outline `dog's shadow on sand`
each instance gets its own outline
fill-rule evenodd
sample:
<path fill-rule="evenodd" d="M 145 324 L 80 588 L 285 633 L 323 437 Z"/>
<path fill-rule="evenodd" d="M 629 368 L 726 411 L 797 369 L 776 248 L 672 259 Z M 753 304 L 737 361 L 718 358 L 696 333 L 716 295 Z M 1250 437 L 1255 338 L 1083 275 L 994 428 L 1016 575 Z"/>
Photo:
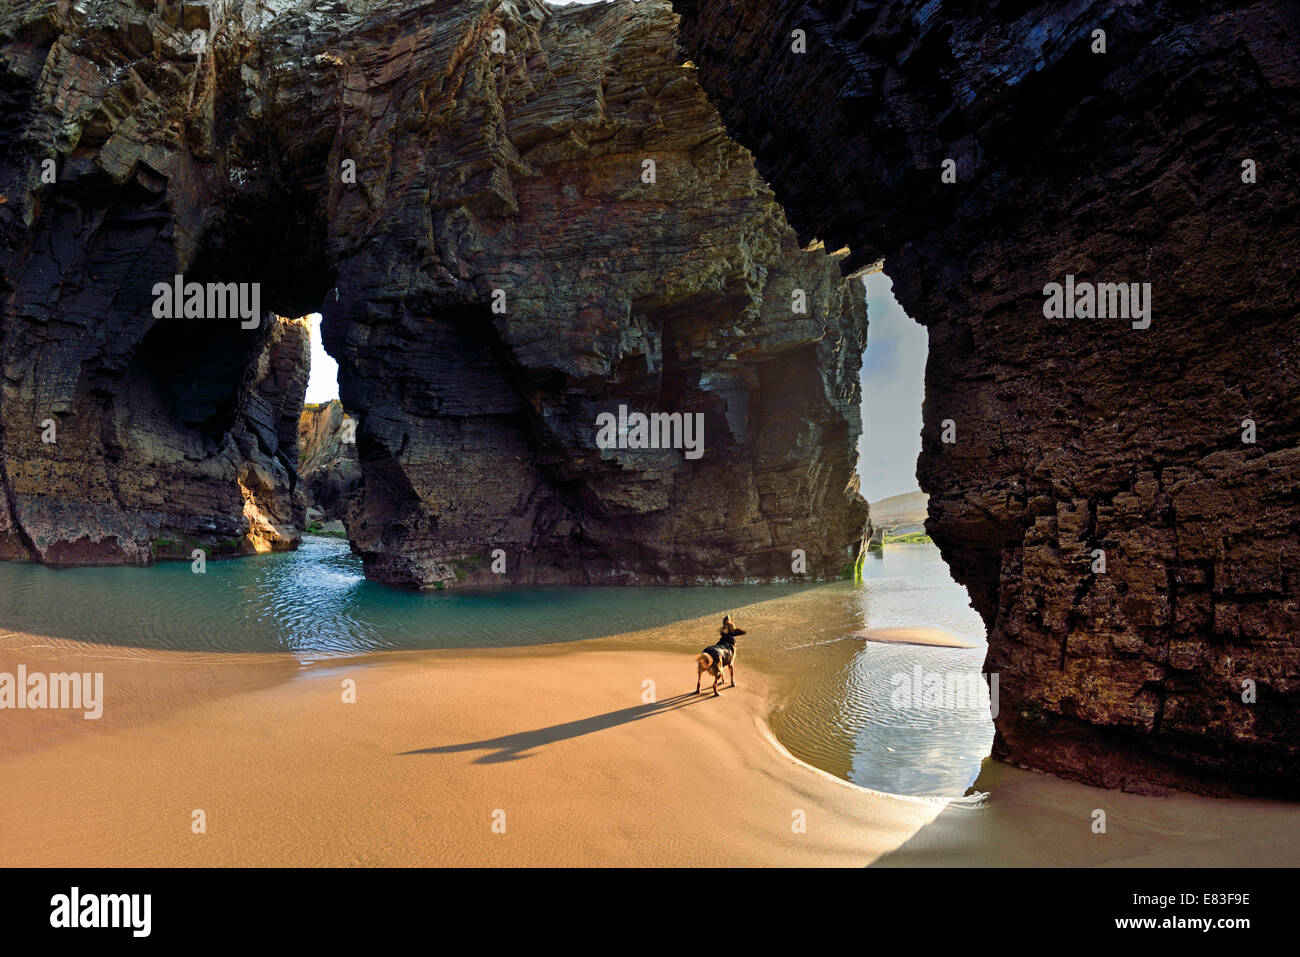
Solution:
<path fill-rule="evenodd" d="M 528 752 L 547 745 L 651 717 L 684 707 L 700 700 L 709 700 L 714 696 L 703 693 L 687 692 L 660 701 L 639 705 L 531 731 L 523 732 L 461 744 L 440 746 L 404 752 L 400 755 L 446 754 L 482 750 L 491 752 L 474 759 L 476 764 L 499 763 L 531 756 Z"/>

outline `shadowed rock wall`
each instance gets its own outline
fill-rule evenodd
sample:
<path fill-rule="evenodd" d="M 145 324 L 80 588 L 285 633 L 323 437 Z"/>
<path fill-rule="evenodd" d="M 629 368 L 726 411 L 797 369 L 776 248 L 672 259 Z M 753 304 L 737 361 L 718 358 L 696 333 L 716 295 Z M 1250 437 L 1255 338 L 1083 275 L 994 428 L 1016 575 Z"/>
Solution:
<path fill-rule="evenodd" d="M 189 559 L 193 547 L 218 556 L 293 547 L 302 510 L 295 499 L 296 424 L 307 377 L 307 326 L 263 311 L 255 328 L 242 328 L 240 318 L 155 318 L 153 285 L 183 271 L 191 281 L 248 279 L 225 266 L 207 234 L 220 223 L 224 172 L 211 153 L 222 120 L 211 86 L 211 62 L 190 52 L 187 26 L 198 27 L 197 9 L 182 16 L 179 5 L 156 17 L 127 4 L 91 14 L 66 2 L 8 4 L 0 18 L 0 349 L 4 361 L 0 403 L 0 556 L 55 564 L 146 563 L 164 557 Z"/>
<path fill-rule="evenodd" d="M 243 530 L 250 497 L 293 500 L 295 434 L 256 403 L 257 444 L 238 441 L 262 339 L 226 323 L 152 319 L 152 284 L 182 272 L 188 281 L 259 282 L 263 307 L 292 316 L 320 309 L 346 407 L 355 415 L 364 488 L 345 520 L 371 578 L 421 588 L 470 582 L 691 582 L 838 576 L 858 551 L 868 513 L 853 481 L 859 398 L 857 376 L 867 328 L 861 291 L 822 249 L 803 250 L 775 200 L 675 52 L 676 21 L 667 2 L 555 9 L 534 0 L 484 0 L 476 3 L 214 4 L 101 4 L 91 13 L 67 3 L 18 2 L 0 20 L 0 123 L 7 132 L 0 165 L 6 384 L 3 447 L 13 536 L 30 538 L 29 498 L 66 512 L 90 538 L 133 541 L 94 560 L 138 561 L 163 528 Z M 598 416 L 620 410 L 703 418 L 699 448 L 598 448 Z M 134 447 L 149 436 L 175 460 L 177 494 L 160 519 L 144 517 L 153 499 L 123 495 L 92 476 L 119 457 L 142 484 L 169 473 Z M 26 472 L 35 454 L 24 423 L 48 407 L 67 417 L 63 487 Z M 208 501 L 178 476 L 208 474 L 230 494 Z M 57 182 L 41 181 L 42 160 L 55 160 Z M 116 415 L 127 424 L 108 441 L 104 423 Z M 256 466 L 247 492 L 229 477 Z M 110 501 L 123 532 L 94 509 Z M 494 550 L 505 555 L 505 574 L 490 570 Z"/>
<path fill-rule="evenodd" d="M 356 158 L 358 187 L 330 185 L 328 253 L 340 276 L 323 306 L 326 343 L 340 361 L 343 402 L 359 416 L 358 447 L 366 477 L 361 501 L 345 523 L 371 574 L 381 580 L 425 586 L 467 580 L 604 583 L 730 581 L 792 576 L 792 551 L 804 549 L 808 576 L 837 577 L 858 551 L 866 507 L 852 488 L 865 317 L 861 288 L 841 279 L 834 260 L 819 249 L 804 253 L 746 152 L 729 141 L 690 69 L 675 62 L 675 18 L 662 2 L 566 9 L 496 3 L 458 6 L 441 18 L 420 7 L 382 22 L 390 40 L 381 47 L 370 24 L 342 34 L 329 47 L 345 63 L 328 79 L 346 92 L 328 166 Z M 620 408 L 704 417 L 704 442 L 697 459 L 681 449 L 600 449 L 596 419 Z M 275 101 L 286 117 L 299 112 L 295 89 Z M 495 548 L 504 552 L 506 575 L 494 575 L 487 560 Z M 505 53 L 491 52 L 495 30 L 500 30 Z"/>
<path fill-rule="evenodd" d="M 988 670 L 1001 674 L 995 756 L 1107 787 L 1300 794 L 1300 321 L 1297 316 L 1300 29 L 1295 3 L 1012 3 L 678 0 L 681 46 L 738 140 L 750 148 L 802 237 L 851 247 L 848 271 L 883 261 L 902 305 L 930 331 L 920 482 L 930 496 L 928 529 L 990 628 Z M 1151 283 L 1151 325 L 1139 330 L 1125 317 L 1045 319 L 1043 289 L 1069 275 L 1081 282 Z M 955 183 L 943 182 L 944 160 L 954 159 Z M 807 52 L 794 52 L 795 30 L 804 31 Z M 1105 52 L 1094 52 L 1096 29 L 1105 31 Z"/>

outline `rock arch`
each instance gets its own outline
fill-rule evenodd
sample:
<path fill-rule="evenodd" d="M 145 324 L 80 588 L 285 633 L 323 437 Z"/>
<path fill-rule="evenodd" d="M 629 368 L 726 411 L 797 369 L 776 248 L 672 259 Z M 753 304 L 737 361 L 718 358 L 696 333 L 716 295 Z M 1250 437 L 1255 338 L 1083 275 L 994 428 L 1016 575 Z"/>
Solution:
<path fill-rule="evenodd" d="M 788 0 L 745 6 L 721 0 L 676 0 L 682 47 L 738 140 L 751 148 L 801 236 L 851 248 L 846 270 L 886 261 L 900 303 L 930 331 L 920 481 L 930 496 L 929 530 L 990 628 L 989 670 L 1002 676 L 995 756 L 1095 784 L 1141 790 L 1173 786 L 1212 792 L 1300 794 L 1300 402 L 1300 327 L 1295 304 L 1300 235 L 1296 222 L 1300 23 L 1288 3 L 1232 2 L 1194 9 L 1177 3 L 1044 5 Z M 1146 330 L 1120 318 L 1045 320 L 1043 288 L 1069 275 L 1086 282 L 1151 282 L 1154 314 Z M 1254 443 L 1242 442 L 1244 417 L 1268 424 Z M 956 421 L 959 442 L 940 442 L 940 422 Z M 786 36 L 805 30 L 807 53 L 795 54 Z M 1106 31 L 1106 53 L 1093 53 L 1092 30 Z M 1246 680 L 1260 689 L 1254 704 L 1242 700 Z M 1095 550 L 1105 551 L 1105 574 L 1093 572 Z M 951 158 L 956 182 L 940 175 Z"/>

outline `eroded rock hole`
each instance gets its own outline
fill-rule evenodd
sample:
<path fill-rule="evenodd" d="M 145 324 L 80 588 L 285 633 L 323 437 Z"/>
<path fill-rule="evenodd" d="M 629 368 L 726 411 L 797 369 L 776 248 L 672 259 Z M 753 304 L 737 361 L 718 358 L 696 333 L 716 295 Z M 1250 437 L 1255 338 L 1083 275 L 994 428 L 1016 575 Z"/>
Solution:
<path fill-rule="evenodd" d="M 340 398 L 338 364 L 325 348 L 321 333 L 322 316 L 317 312 L 305 317 L 310 329 L 310 369 L 297 435 L 298 478 L 304 505 L 304 529 L 306 533 L 346 538 L 344 519 L 361 486 L 361 472 L 357 449 L 356 419 L 345 411 Z"/>

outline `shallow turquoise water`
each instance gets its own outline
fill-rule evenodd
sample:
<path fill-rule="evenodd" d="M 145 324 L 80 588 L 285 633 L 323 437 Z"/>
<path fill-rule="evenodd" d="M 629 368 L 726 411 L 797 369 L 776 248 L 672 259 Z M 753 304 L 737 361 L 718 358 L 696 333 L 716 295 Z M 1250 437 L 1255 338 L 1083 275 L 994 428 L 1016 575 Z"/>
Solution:
<path fill-rule="evenodd" d="M 790 678 L 780 706 L 771 719 L 774 734 L 799 758 L 859 784 L 895 794 L 961 796 L 971 786 L 991 748 L 993 733 L 987 686 L 980 675 L 987 648 L 982 620 L 969 606 L 966 590 L 953 581 L 935 545 L 886 545 L 883 556 L 869 555 L 864 564 L 862 584 L 846 594 L 847 612 L 854 628 L 817 637 L 777 653 L 769 668 Z M 970 639 L 977 647 L 964 649 L 871 643 L 845 635 L 858 628 L 942 627 Z M 937 703 L 925 695 L 927 681 L 959 691 Z M 918 683 L 922 694 L 910 693 Z"/>
<path fill-rule="evenodd" d="M 34 564 L 0 563 L 0 625 L 15 630 L 80 640 L 154 649 L 229 652 L 289 652 L 305 660 L 386 650 L 521 646 L 586 639 L 651 627 L 706 614 L 722 615 L 735 604 L 790 594 L 810 586 L 797 584 L 703 588 L 675 587 L 615 588 L 545 587 L 471 591 L 419 592 L 382 586 L 364 578 L 360 564 L 344 540 L 306 535 L 299 550 L 209 563 L 205 574 L 192 573 L 189 563 L 163 563 L 147 568 L 97 567 L 54 570 Z"/>
<path fill-rule="evenodd" d="M 0 563 L 0 628 L 134 648 L 220 652 L 286 652 L 305 662 L 385 650 L 502 647 L 589 639 L 732 611 L 746 628 L 745 606 L 770 599 L 791 598 L 741 641 L 740 672 L 751 663 L 776 677 L 773 731 L 797 757 L 860 784 L 895 793 L 958 796 L 972 783 L 993 739 L 987 701 L 932 708 L 897 699 L 899 688 L 917 674 L 966 677 L 979 674 L 985 653 L 983 626 L 932 545 L 893 545 L 865 562 L 863 583 L 617 588 L 538 587 L 481 591 L 411 592 L 368 582 L 344 540 L 307 536 L 298 551 L 208 563 L 206 575 L 193 574 L 188 563 L 167 563 L 148 568 L 104 567 L 55 571 L 39 565 Z M 942 626 L 981 644 L 969 650 L 874 644 L 850 636 L 860 627 Z M 713 631 L 674 639 L 674 649 L 693 653 L 714 639 Z M 694 678 L 694 665 L 686 662 L 682 679 Z"/>

